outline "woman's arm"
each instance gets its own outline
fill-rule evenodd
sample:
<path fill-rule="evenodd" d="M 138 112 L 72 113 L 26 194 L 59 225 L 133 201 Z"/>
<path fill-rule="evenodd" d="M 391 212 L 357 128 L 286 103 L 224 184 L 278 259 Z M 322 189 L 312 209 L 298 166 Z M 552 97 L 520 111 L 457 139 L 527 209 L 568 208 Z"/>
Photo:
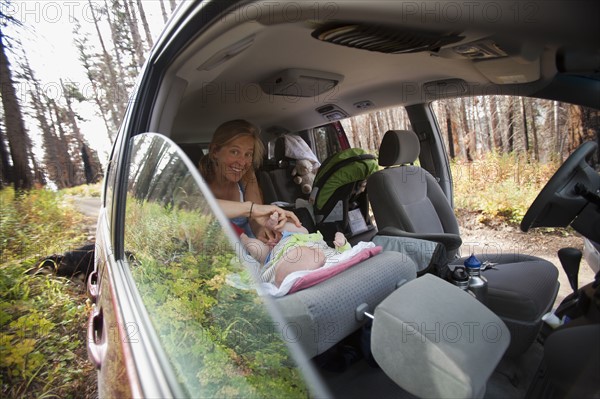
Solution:
<path fill-rule="evenodd" d="M 264 200 L 258 182 L 254 169 L 249 169 L 242 179 L 242 183 L 244 187 L 244 200 L 253 202 L 256 204 L 264 204 Z M 260 222 L 256 220 L 250 220 L 250 226 L 256 237 L 257 237 L 266 242 L 270 239 L 273 235 L 268 228 L 260 224 Z"/>
<path fill-rule="evenodd" d="M 252 206 L 252 202 L 248 201 L 242 202 L 218 199 L 217 200 L 219 205 L 225 214 L 229 219 L 244 216 L 248 217 Z"/>
<path fill-rule="evenodd" d="M 246 174 L 243 179 L 242 183 L 244 186 L 244 199 L 259 204 L 263 204 L 264 201 L 261 190 L 258 183 L 257 177 L 255 171 L 251 169 Z"/>
<path fill-rule="evenodd" d="M 279 217 L 279 221 L 276 229 L 281 228 L 288 221 L 290 221 L 300 228 L 301 224 L 295 213 L 283 209 L 273 205 L 258 204 L 250 201 L 241 202 L 217 199 L 218 203 L 228 218 L 233 218 L 243 216 L 255 221 L 261 226 L 265 226 L 271 214 L 278 211 Z"/>

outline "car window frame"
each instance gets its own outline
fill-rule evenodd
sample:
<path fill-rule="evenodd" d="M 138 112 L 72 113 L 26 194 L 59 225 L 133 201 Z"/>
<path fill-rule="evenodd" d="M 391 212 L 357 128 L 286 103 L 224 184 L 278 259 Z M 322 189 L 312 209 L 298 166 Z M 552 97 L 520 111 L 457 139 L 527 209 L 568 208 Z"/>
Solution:
<path fill-rule="evenodd" d="M 412 105 L 405 108 L 413 130 L 418 136 L 421 146 L 419 157 L 420 166 L 429 172 L 437 181 L 449 202 L 451 207 L 454 208 L 454 199 L 453 182 L 448 155 L 445 150 L 439 125 L 431 106 L 431 102 Z"/>
<path fill-rule="evenodd" d="M 225 2 L 211 2 L 211 7 L 207 7 L 206 3 L 196 4 L 192 7 L 180 7 L 178 15 L 174 15 L 152 49 L 139 77 L 131 92 L 126 110 L 112 150 L 112 166 L 114 177 L 114 182 L 107 181 L 106 184 L 112 184 L 112 193 L 106 189 L 103 206 L 110 206 L 110 213 L 101 217 L 108 217 L 109 230 L 106 245 L 111 246 L 106 248 L 109 264 L 102 266 L 110 269 L 109 275 L 111 282 L 113 295 L 122 313 L 128 317 L 135 315 L 140 327 L 147 331 L 149 319 L 144 314 L 144 308 L 135 298 L 135 289 L 132 278 L 124 261 L 124 237 L 123 232 L 125 216 L 125 199 L 127 191 L 127 170 L 131 138 L 148 130 L 157 95 L 166 70 L 176 55 L 189 41 L 194 36 L 201 33 L 226 10 L 238 4 L 222 4 Z M 124 337 L 122 342 L 114 341 L 112 345 L 121 346 L 127 365 L 129 384 L 134 392 L 140 389 L 149 390 L 141 386 L 142 381 L 131 373 L 131 347 L 127 341 L 129 334 L 126 330 L 127 326 L 116 326 Z M 156 392 L 153 396 L 162 397 L 167 395 Z M 176 391 L 166 396 L 178 396 Z M 118 292 L 124 293 L 125 297 L 119 297 Z"/>

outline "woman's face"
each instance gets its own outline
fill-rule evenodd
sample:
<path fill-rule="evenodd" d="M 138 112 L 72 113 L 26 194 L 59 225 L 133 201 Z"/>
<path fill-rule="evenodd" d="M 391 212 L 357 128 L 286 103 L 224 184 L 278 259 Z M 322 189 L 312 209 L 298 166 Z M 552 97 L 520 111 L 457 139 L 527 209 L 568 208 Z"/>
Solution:
<path fill-rule="evenodd" d="M 238 183 L 242 177 L 252 166 L 254 150 L 254 138 L 251 136 L 240 136 L 230 142 L 222 147 L 213 154 L 217 162 L 217 175 L 224 179 Z"/>

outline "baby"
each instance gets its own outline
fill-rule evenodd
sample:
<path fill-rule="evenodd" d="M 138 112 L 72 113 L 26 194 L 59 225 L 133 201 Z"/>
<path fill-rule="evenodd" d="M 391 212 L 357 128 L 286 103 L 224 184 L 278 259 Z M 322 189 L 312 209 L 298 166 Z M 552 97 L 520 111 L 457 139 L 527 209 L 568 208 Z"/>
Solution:
<path fill-rule="evenodd" d="M 328 257 L 343 252 L 351 247 L 343 234 L 339 232 L 335 233 L 334 248 L 329 247 L 324 240 L 321 232 L 309 233 L 307 229 L 288 222 L 283 226 L 281 238 L 272 248 L 258 239 L 248 237 L 245 233 L 240 235 L 241 242 L 252 257 L 264 265 L 261 271 L 261 280 L 279 287 L 287 275 L 296 271 L 307 270 L 313 270 L 323 266 Z M 274 229 L 278 221 L 278 213 L 274 212 L 267 223 L 268 228 Z"/>

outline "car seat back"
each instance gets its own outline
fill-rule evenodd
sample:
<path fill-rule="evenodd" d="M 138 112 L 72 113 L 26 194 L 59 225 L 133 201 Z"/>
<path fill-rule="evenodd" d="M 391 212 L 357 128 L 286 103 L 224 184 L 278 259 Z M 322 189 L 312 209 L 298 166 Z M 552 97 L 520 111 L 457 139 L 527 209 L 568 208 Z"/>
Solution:
<path fill-rule="evenodd" d="M 450 204 L 434 177 L 426 170 L 413 164 L 419 156 L 420 146 L 418 138 L 414 132 L 406 130 L 396 130 L 386 132 L 380 146 L 379 163 L 384 169 L 375 173 L 369 177 L 368 184 L 372 209 L 379 230 L 389 227 L 394 227 L 407 232 L 422 234 L 448 234 L 459 235 L 459 229 L 457 221 Z M 457 250 L 448 250 L 448 256 L 451 260 L 456 254 Z"/>
<path fill-rule="evenodd" d="M 286 140 L 284 136 L 280 136 L 275 141 L 273 154 L 273 158 L 265 160 L 263 168 L 257 174 L 258 182 L 263 194 L 264 203 L 272 203 L 276 201 L 281 201 L 294 204 L 297 198 L 308 199 L 308 194 L 303 193 L 300 186 L 293 181 L 292 171 L 297 160 L 286 155 Z"/>
<path fill-rule="evenodd" d="M 413 259 L 399 252 L 391 251 L 384 251 L 314 286 L 276 299 L 276 303 L 280 308 L 290 329 L 290 339 L 301 344 L 305 353 L 311 357 L 321 354 L 361 327 L 366 321 L 363 311 L 372 312 L 375 307 L 405 282 L 415 279 L 417 266 Z"/>

